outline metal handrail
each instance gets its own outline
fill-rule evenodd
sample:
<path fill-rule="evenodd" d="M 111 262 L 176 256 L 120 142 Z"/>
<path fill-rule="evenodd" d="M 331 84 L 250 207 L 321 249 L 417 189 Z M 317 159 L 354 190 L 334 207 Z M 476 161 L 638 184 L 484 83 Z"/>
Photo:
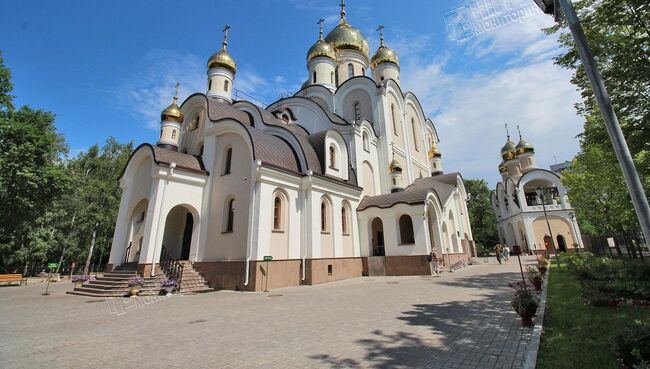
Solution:
<path fill-rule="evenodd" d="M 132 245 L 132 242 L 129 242 L 129 245 L 126 250 L 124 261 L 124 263 L 127 263 L 129 258 Z"/>
<path fill-rule="evenodd" d="M 159 266 L 163 272 L 164 272 L 168 279 L 173 279 L 177 281 L 178 287 L 180 290 L 182 281 L 183 269 L 183 264 L 170 253 L 167 248 L 163 244 Z"/>

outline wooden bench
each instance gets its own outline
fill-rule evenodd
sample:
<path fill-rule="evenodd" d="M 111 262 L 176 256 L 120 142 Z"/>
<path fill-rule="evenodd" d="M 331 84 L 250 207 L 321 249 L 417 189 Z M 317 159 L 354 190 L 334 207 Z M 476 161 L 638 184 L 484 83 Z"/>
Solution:
<path fill-rule="evenodd" d="M 0 274 L 0 283 L 5 283 L 10 284 L 14 282 L 18 282 L 20 286 L 24 284 L 27 285 L 27 278 L 24 277 L 20 274 Z"/>

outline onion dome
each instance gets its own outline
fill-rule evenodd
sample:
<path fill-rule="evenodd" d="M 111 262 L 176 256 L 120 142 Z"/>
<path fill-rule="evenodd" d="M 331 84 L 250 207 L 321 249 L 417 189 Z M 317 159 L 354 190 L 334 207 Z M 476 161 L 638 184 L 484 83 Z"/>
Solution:
<path fill-rule="evenodd" d="M 227 32 L 230 28 L 227 24 L 224 30 L 224 38 L 221 50 L 213 54 L 209 59 L 207 63 L 208 69 L 219 67 L 224 68 L 232 72 L 232 73 L 236 73 L 236 64 L 232 56 L 228 53 L 227 48 L 228 43 L 227 38 Z"/>
<path fill-rule="evenodd" d="M 498 170 L 499 168 L 499 173 L 504 173 L 508 171 L 507 166 L 503 160 L 499 165 Z"/>
<path fill-rule="evenodd" d="M 518 155 L 520 155 L 526 153 L 534 153 L 534 149 L 533 145 L 528 142 L 524 139 L 522 138 L 516 146 L 517 154 Z"/>
<path fill-rule="evenodd" d="M 161 116 L 161 122 L 168 121 L 174 121 L 181 124 L 183 123 L 184 117 L 177 103 L 178 96 L 174 96 L 173 101 L 169 106 L 162 111 Z"/>
<path fill-rule="evenodd" d="M 328 43 L 323 39 L 323 30 L 322 25 L 323 19 L 319 20 L 320 30 L 319 38 L 316 43 L 312 45 L 307 54 L 307 61 L 308 63 L 313 59 L 320 56 L 327 57 L 333 60 L 336 58 L 336 54 L 334 48 Z"/>
<path fill-rule="evenodd" d="M 397 55 L 393 50 L 389 48 L 384 45 L 383 26 L 379 26 L 380 34 L 380 46 L 376 52 L 373 56 L 371 60 L 371 66 L 374 70 L 379 64 L 388 63 L 393 63 L 399 66 L 399 59 Z"/>
<path fill-rule="evenodd" d="M 341 18 L 337 26 L 326 36 L 325 41 L 337 50 L 348 49 L 359 51 L 363 53 L 367 57 L 369 57 L 369 47 L 368 42 L 361 32 L 361 31 L 349 24 L 346 19 L 345 5 L 341 4 Z"/>
<path fill-rule="evenodd" d="M 508 135 L 508 139 L 504 146 L 502 147 L 501 151 L 501 155 L 504 161 L 515 159 L 517 155 L 517 151 L 515 143 L 511 140 L 509 136 Z"/>
<path fill-rule="evenodd" d="M 442 155 L 441 156 L 441 152 L 439 149 L 436 145 L 432 145 L 429 151 L 428 150 L 428 155 L 429 159 L 432 159 L 434 157 L 440 158 Z"/>
<path fill-rule="evenodd" d="M 402 169 L 398 161 L 394 159 L 390 162 L 390 164 L 388 168 L 390 173 L 402 173 Z"/>

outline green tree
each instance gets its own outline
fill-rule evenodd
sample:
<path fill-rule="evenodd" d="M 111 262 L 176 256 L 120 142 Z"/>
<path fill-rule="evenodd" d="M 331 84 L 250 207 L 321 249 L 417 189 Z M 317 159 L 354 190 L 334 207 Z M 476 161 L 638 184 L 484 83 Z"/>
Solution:
<path fill-rule="evenodd" d="M 574 4 L 615 109 L 646 193 L 650 190 L 650 57 L 650 4 L 645 0 L 573 0 Z M 571 35 L 565 23 L 544 30 L 548 33 L 559 33 L 559 44 L 567 51 L 556 59 L 556 64 L 574 71 L 572 82 L 581 93 L 583 101 L 575 106 L 578 112 L 585 117 L 584 133 L 580 135 L 581 153 L 575 158 L 573 169 L 567 173 L 565 180 L 585 233 L 605 234 L 617 230 L 637 228 L 638 224 L 620 168 L 616 160 L 601 114 Z"/>
<path fill-rule="evenodd" d="M 468 208 L 470 223 L 472 227 L 472 231 L 473 237 L 477 244 L 477 250 L 479 246 L 484 249 L 489 249 L 499 241 L 496 223 L 496 218 L 492 208 L 490 198 L 491 192 L 486 181 L 479 179 L 468 179 L 464 181 L 466 192 L 472 196 L 467 204 Z"/>
<path fill-rule="evenodd" d="M 0 113 L 5 113 L 9 111 L 13 110 L 13 97 L 10 93 L 12 92 L 13 88 L 11 81 L 11 74 L 10 69 L 4 66 L 4 61 L 2 57 L 2 53 L 0 50 Z"/>

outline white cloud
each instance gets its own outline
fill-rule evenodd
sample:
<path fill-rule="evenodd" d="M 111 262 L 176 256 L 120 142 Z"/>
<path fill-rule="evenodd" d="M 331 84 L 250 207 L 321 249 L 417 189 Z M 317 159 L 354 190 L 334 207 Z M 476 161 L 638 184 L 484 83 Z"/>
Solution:
<path fill-rule="evenodd" d="M 517 142 L 516 124 L 520 125 L 525 138 L 535 146 L 539 167 L 547 167 L 554 162 L 553 155 L 560 161 L 571 158 L 578 150 L 577 134 L 581 131 L 582 119 L 576 115 L 573 104 L 581 98 L 569 82 L 570 72 L 562 70 L 548 61 L 513 67 L 483 74 L 446 74 L 444 64 L 434 63 L 403 73 L 403 85 L 414 92 L 434 122 L 440 137 L 446 171 L 461 171 L 466 178 L 485 178 L 493 185 L 500 179 L 497 169 L 500 159 L 500 148 L 506 141 L 504 124 L 509 123 L 511 137 Z"/>

